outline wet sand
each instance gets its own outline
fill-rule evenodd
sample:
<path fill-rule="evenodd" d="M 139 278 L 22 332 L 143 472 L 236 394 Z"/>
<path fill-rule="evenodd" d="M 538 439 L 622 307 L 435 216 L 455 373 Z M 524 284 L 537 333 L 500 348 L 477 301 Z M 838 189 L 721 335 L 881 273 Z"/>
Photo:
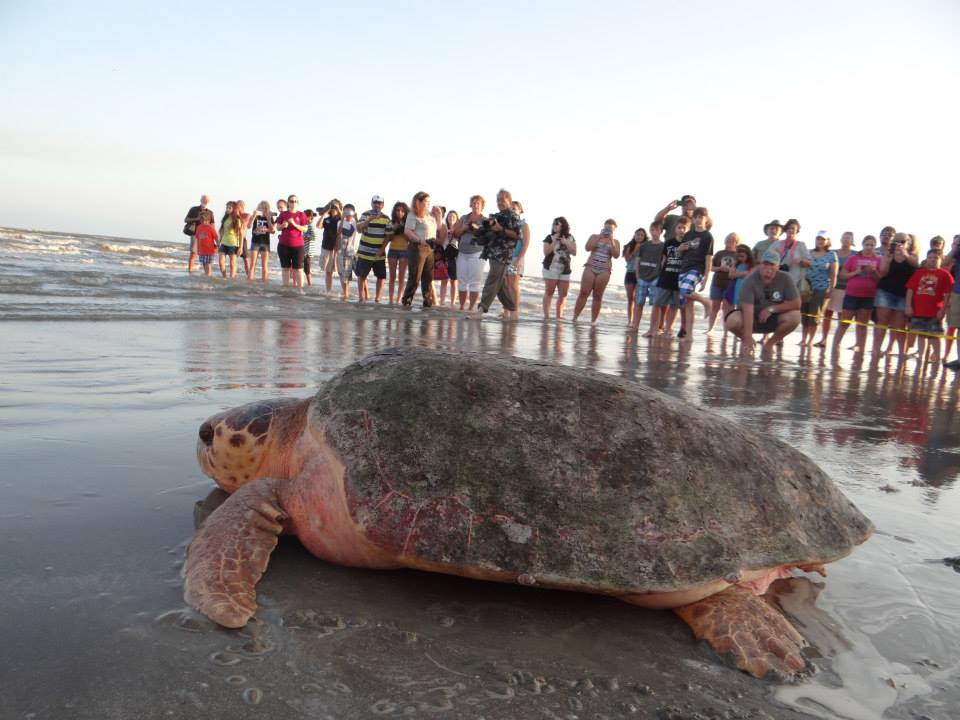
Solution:
<path fill-rule="evenodd" d="M 680 352 L 675 343 L 633 343 L 617 329 L 564 324 L 468 322 L 449 315 L 350 307 L 314 319 L 132 322 L 6 322 L 1 350 L 5 379 L 0 388 L 0 543 L 2 639 L 0 717 L 21 718 L 522 717 L 951 718 L 960 704 L 960 575 L 939 560 L 960 553 L 956 480 L 960 471 L 960 421 L 956 414 L 958 384 L 953 375 L 896 374 L 895 368 L 832 367 L 829 358 L 738 363 L 717 339 Z M 653 386 L 794 444 L 817 459 L 879 528 L 876 537 L 832 568 L 825 584 L 797 578 L 777 587 L 781 603 L 811 643 L 816 675 L 797 684 L 760 683 L 727 666 L 671 613 L 639 610 L 605 598 L 497 585 L 413 572 L 366 572 L 327 565 L 306 554 L 294 539 L 283 539 L 259 588 L 259 620 L 240 632 L 217 628 L 184 607 L 179 569 L 193 526 L 193 508 L 214 486 L 197 468 L 193 450 L 198 423 L 218 410 L 268 396 L 306 396 L 337 369 L 375 349 L 403 344 L 509 353 L 598 370 Z"/>

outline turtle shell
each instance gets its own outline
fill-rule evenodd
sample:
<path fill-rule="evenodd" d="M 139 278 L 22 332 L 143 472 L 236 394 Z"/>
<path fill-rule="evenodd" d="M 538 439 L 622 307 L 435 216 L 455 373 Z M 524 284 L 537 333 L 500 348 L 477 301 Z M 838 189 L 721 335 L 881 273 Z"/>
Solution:
<path fill-rule="evenodd" d="M 541 585 L 615 594 L 685 589 L 744 570 L 838 560 L 872 533 L 872 525 L 812 460 L 790 446 L 650 388 L 587 370 L 493 355 L 402 349 L 378 353 L 349 366 L 319 391 L 311 408 L 311 427 L 320 428 L 345 465 L 344 488 L 348 507 L 361 533 L 398 558 L 447 567 L 451 573 L 480 576 L 491 571 L 533 577 Z"/>

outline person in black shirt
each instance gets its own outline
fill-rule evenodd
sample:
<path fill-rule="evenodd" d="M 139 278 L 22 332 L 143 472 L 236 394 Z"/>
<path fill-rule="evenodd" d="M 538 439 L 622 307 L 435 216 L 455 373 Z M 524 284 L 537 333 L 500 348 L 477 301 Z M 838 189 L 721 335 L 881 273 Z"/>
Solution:
<path fill-rule="evenodd" d="M 681 298 L 681 327 L 677 337 L 692 339 L 694 316 L 694 308 L 690 300 L 700 302 L 708 312 L 710 307 L 708 300 L 699 294 L 706 288 L 713 257 L 713 237 L 707 228 L 711 224 L 707 208 L 697 207 L 693 215 L 694 229 L 683 235 L 681 243 L 677 250 L 681 258 L 681 264 L 678 281 L 678 288 Z"/>
<path fill-rule="evenodd" d="M 321 247 L 321 252 L 318 271 L 325 274 L 325 292 L 329 295 L 332 291 L 332 280 L 334 271 L 336 267 L 336 260 L 338 248 L 338 229 L 342 214 L 342 205 L 338 199 L 333 199 L 326 206 L 316 209 L 319 215 L 318 226 L 322 228 Z"/>

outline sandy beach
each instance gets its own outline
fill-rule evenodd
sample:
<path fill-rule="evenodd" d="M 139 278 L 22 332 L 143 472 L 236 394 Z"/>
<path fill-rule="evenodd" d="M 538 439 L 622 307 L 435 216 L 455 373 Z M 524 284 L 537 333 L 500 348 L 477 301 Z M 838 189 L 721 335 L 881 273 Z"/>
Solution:
<path fill-rule="evenodd" d="M 0 716 L 15 718 L 289 717 L 348 718 L 442 715 L 469 718 L 566 717 L 947 718 L 958 702 L 960 576 L 939 560 L 958 551 L 956 479 L 958 472 L 957 384 L 945 378 L 924 379 L 783 361 L 738 363 L 719 339 L 680 353 L 674 342 L 635 345 L 619 328 L 464 320 L 449 314 L 341 306 L 316 318 L 88 322 L 4 322 L 0 507 L 3 642 L 0 677 L 8 701 Z M 342 366 L 376 349 L 407 344 L 537 357 L 645 383 L 792 443 L 817 459 L 879 528 L 873 539 L 833 567 L 824 587 L 805 579 L 782 581 L 781 602 L 812 643 L 817 674 L 795 686 L 758 682 L 724 664 L 671 613 L 639 610 L 608 599 L 479 583 L 412 572 L 369 572 L 329 566 L 306 554 L 294 539 L 283 540 L 260 587 L 259 620 L 240 632 L 217 628 L 185 607 L 178 573 L 193 528 L 193 509 L 215 486 L 199 472 L 193 450 L 198 424 L 213 411 L 272 396 L 304 397 Z"/>

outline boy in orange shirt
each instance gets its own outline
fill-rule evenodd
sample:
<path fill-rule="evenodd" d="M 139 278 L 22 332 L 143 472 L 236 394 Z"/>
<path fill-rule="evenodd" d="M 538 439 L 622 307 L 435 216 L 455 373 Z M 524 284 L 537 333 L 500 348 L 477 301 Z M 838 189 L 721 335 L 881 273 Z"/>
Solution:
<path fill-rule="evenodd" d="M 214 218 L 212 212 L 205 209 L 201 214 L 201 222 L 197 227 L 194 235 L 197 245 L 197 252 L 206 276 L 212 276 L 212 263 L 217 253 L 219 236 L 213 222 Z"/>

